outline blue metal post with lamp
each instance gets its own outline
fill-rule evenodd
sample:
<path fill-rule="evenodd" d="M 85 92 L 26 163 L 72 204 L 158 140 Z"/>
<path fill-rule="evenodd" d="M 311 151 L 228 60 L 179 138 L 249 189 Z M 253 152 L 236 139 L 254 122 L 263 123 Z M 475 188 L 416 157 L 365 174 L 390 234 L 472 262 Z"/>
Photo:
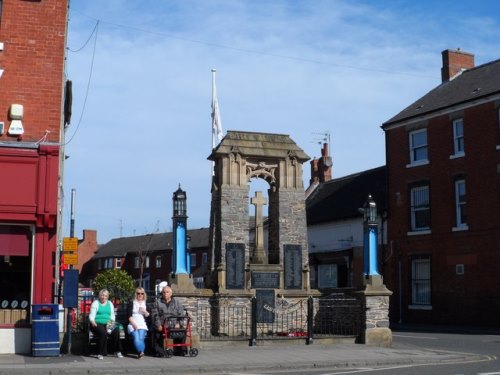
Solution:
<path fill-rule="evenodd" d="M 187 255 L 187 246 L 186 248 L 187 240 L 186 236 L 187 228 L 187 199 L 186 192 L 181 189 L 180 184 L 179 187 L 173 194 L 173 218 L 172 216 L 173 224 L 173 266 L 172 273 L 176 275 L 179 274 L 188 274 L 186 253 Z"/>
<path fill-rule="evenodd" d="M 364 273 L 365 279 L 369 279 L 374 276 L 381 276 L 378 271 L 378 233 L 377 210 L 377 206 L 370 193 L 363 207 L 364 221 Z"/>
<path fill-rule="evenodd" d="M 174 291 L 194 291 L 194 285 L 190 273 L 190 250 L 188 247 L 188 240 L 190 238 L 187 234 L 187 196 L 186 192 L 182 190 L 179 183 L 179 187 L 173 194 L 173 218 L 173 241 L 172 264 L 172 272 L 170 276 L 170 284 Z"/>
<path fill-rule="evenodd" d="M 364 242 L 363 240 L 364 260 L 363 268 L 364 278 L 364 289 L 361 294 L 365 308 L 364 315 L 364 333 L 362 336 L 362 340 L 366 345 L 388 347 L 392 346 L 392 332 L 389 326 L 389 299 L 392 294 L 383 283 L 382 277 L 378 270 L 378 225 L 377 206 L 370 193 L 362 208 L 363 216 Z"/>

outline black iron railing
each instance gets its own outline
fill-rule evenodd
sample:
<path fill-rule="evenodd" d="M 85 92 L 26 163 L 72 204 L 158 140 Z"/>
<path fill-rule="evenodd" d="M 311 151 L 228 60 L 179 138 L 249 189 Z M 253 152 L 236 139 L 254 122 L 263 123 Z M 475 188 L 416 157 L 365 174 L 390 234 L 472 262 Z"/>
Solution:
<path fill-rule="evenodd" d="M 340 336 L 358 337 L 361 333 L 363 312 L 361 302 L 357 299 L 346 294 L 339 293 L 323 298 L 309 298 L 289 300 L 281 298 L 276 299 L 274 306 L 262 305 L 258 311 L 256 298 L 242 299 L 236 303 L 230 299 L 213 299 L 192 305 L 189 312 L 193 328 L 202 340 L 248 340 L 251 345 L 255 345 L 258 340 L 287 340 L 302 339 L 311 344 L 314 338 L 320 338 Z M 73 331 L 78 332 L 86 330 L 86 323 L 91 303 L 96 297 L 90 294 L 79 296 L 78 308 L 73 309 Z M 117 321 L 125 325 L 128 319 L 125 315 L 125 306 L 119 306 L 117 310 Z"/>

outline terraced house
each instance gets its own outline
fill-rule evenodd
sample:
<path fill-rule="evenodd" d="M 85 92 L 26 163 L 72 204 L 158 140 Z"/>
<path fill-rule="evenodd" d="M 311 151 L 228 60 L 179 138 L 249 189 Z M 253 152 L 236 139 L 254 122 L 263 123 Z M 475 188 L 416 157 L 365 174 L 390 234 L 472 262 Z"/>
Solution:
<path fill-rule="evenodd" d="M 475 67 L 474 55 L 460 50 L 444 50 L 442 54 L 442 83 L 383 124 L 386 140 L 388 191 L 388 239 L 384 270 L 384 280 L 388 288 L 393 291 L 390 314 L 392 321 L 450 324 L 499 325 L 498 312 L 500 305 L 500 274 L 498 266 L 500 255 L 500 59 Z"/>

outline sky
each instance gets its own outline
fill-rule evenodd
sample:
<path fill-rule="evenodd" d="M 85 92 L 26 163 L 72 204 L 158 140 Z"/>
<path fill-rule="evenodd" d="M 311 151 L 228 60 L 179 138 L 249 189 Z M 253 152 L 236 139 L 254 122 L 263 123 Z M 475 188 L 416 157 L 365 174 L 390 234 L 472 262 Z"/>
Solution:
<path fill-rule="evenodd" d="M 458 48 L 474 54 L 476 66 L 500 58 L 500 3 L 496 0 L 357 0 L 74 0 L 70 0 L 65 77 L 73 82 L 73 103 L 71 123 L 65 134 L 63 229 L 65 238 L 70 235 L 72 201 L 74 209 L 74 236 L 82 238 L 84 229 L 96 230 L 99 243 L 103 244 L 114 238 L 172 231 L 172 196 L 179 186 L 187 193 L 188 229 L 209 227 L 211 175 L 211 162 L 207 159 L 212 149 L 211 117 L 212 69 L 216 69 L 216 89 L 223 131 L 231 130 L 286 134 L 312 158 L 321 156 L 321 144 L 327 140 L 333 160 L 332 176 L 336 178 L 385 165 L 385 140 L 381 125 L 441 83 L 442 50 Z M 310 183 L 310 163 L 303 164 L 305 189 Z M 253 184 L 252 189 L 263 190 L 265 185 Z"/>

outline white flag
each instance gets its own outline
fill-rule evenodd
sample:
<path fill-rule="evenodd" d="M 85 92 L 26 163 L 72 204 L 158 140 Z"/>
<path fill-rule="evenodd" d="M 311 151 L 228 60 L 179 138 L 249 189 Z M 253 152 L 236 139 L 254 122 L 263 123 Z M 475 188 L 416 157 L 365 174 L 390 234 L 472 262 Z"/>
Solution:
<path fill-rule="evenodd" d="M 212 115 L 212 147 L 215 148 L 219 144 L 223 137 L 223 132 L 220 118 L 220 114 L 217 97 L 215 81 L 215 74 L 216 70 L 212 68 L 212 102 L 211 106 L 212 112 L 211 117 Z"/>

